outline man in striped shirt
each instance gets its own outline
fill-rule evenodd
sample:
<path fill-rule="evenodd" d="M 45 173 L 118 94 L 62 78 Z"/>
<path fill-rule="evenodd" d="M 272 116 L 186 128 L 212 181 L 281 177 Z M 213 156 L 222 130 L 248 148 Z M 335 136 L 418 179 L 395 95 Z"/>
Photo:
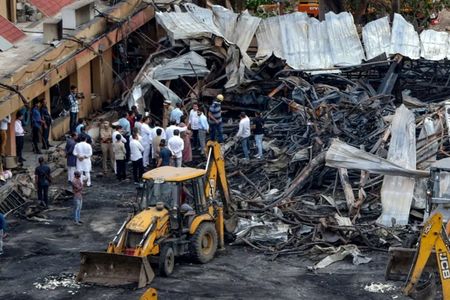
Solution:
<path fill-rule="evenodd" d="M 210 106 L 208 114 L 211 134 L 211 140 L 213 141 L 217 141 L 216 136 L 216 132 L 217 130 L 218 140 L 219 144 L 224 142 L 223 138 L 222 129 L 222 119 L 221 114 L 222 112 L 221 107 L 221 103 L 224 99 L 223 95 L 219 94 L 214 100 L 212 105 Z"/>

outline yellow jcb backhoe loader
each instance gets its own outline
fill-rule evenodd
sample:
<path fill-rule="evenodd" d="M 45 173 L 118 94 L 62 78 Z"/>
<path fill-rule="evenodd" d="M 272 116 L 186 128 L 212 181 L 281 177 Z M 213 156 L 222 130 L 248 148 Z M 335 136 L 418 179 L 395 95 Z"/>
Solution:
<path fill-rule="evenodd" d="M 412 253 L 415 254 L 406 280 L 406 284 L 403 290 L 403 294 L 417 300 L 432 300 L 436 299 L 436 285 L 434 273 L 439 272 L 441 280 L 443 296 L 443 300 L 450 300 L 450 264 L 449 241 L 448 237 L 449 225 L 447 225 L 447 231 L 443 226 L 443 217 L 441 213 L 434 213 L 427 221 L 424 226 L 418 241 L 418 248 L 412 251 L 412 249 L 400 248 L 389 249 L 390 255 L 387 272 L 387 278 L 394 269 L 394 273 L 401 274 L 399 267 L 404 265 L 410 258 Z M 428 274 L 425 279 L 421 277 L 425 270 Z M 436 254 L 434 258 L 432 254 Z M 424 282 L 420 282 L 421 278 Z"/>
<path fill-rule="evenodd" d="M 232 219 L 224 222 L 224 213 L 227 218 L 230 214 L 231 202 L 225 170 L 224 160 L 220 145 L 216 142 L 208 142 L 207 147 L 208 158 L 206 170 L 190 168 L 178 168 L 167 166 L 154 169 L 143 175 L 143 185 L 140 190 L 140 207 L 142 211 L 133 217 L 129 217 L 123 224 L 115 237 L 109 244 L 106 252 L 81 252 L 81 265 L 76 281 L 110 286 L 138 283 L 139 289 L 152 281 L 154 274 L 150 264 L 157 264 L 160 275 L 169 276 L 173 271 L 175 263 L 175 257 L 183 255 L 190 255 L 195 262 L 206 263 L 213 259 L 217 249 L 224 248 L 224 224 L 227 231 L 232 231 L 235 225 Z M 216 190 L 221 190 L 218 197 Z"/>

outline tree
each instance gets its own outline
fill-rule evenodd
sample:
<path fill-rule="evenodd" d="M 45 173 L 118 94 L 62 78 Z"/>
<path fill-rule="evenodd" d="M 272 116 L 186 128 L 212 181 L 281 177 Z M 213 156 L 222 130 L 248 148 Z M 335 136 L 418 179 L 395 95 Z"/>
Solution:
<path fill-rule="evenodd" d="M 319 0 L 319 20 L 321 21 L 325 20 L 325 15 L 326 13 L 331 11 L 335 13 L 339 13 L 347 10 L 344 8 L 346 7 L 343 0 Z"/>
<path fill-rule="evenodd" d="M 426 28 L 430 23 L 431 17 L 438 14 L 442 10 L 450 8 L 450 0 L 430 0 L 426 1 L 422 0 L 401 0 L 399 4 L 400 8 L 400 12 L 406 20 L 412 24 L 415 28 L 419 32 Z"/>

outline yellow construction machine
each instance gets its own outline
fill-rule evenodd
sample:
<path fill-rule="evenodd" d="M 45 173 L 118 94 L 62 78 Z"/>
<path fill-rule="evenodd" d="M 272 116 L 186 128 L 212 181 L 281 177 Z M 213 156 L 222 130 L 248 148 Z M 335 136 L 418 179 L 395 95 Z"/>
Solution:
<path fill-rule="evenodd" d="M 225 170 L 224 157 L 218 142 L 208 142 L 207 147 L 208 156 L 206 169 L 178 168 L 167 166 L 154 169 L 143 175 L 143 183 L 140 189 L 140 212 L 136 215 L 131 215 L 123 224 L 114 238 L 109 244 L 106 252 L 81 252 L 81 265 L 76 281 L 110 286 L 137 283 L 139 288 L 143 287 L 152 281 L 154 274 L 150 264 L 158 265 L 159 273 L 164 276 L 172 275 L 175 263 L 175 257 L 189 255 L 197 263 L 207 263 L 213 259 L 217 249 L 224 249 L 224 225 L 228 232 L 233 230 L 233 220 L 224 221 L 224 214 L 228 218 L 231 212 L 231 202 Z"/>
<path fill-rule="evenodd" d="M 448 238 L 449 224 L 446 231 L 443 225 L 443 214 L 436 212 L 427 221 L 424 226 L 418 241 L 418 246 L 416 249 L 400 248 L 393 248 L 389 249 L 389 259 L 386 277 L 392 279 L 399 276 L 405 272 L 405 267 L 409 266 L 409 272 L 406 280 L 406 284 L 403 290 L 403 294 L 417 300 L 431 300 L 436 299 L 436 290 L 435 273 L 439 273 L 442 286 L 443 300 L 450 300 L 450 255 L 449 248 L 450 244 Z M 426 273 L 424 279 L 422 273 Z"/>

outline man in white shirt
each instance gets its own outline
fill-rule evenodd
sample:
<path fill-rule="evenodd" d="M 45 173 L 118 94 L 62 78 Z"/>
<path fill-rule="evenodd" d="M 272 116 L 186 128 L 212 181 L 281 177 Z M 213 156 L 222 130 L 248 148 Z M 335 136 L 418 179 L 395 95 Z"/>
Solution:
<path fill-rule="evenodd" d="M 132 135 L 132 139 L 130 142 L 130 158 L 132 162 L 133 168 L 133 172 L 134 182 L 135 184 L 139 184 L 139 182 L 142 177 L 144 170 L 142 153 L 144 152 L 144 148 L 140 142 L 139 141 L 139 137 L 136 131 Z"/>
<path fill-rule="evenodd" d="M 114 143 L 116 141 L 116 137 L 118 134 L 122 135 L 121 142 L 125 144 L 126 142 L 127 144 L 127 141 L 123 136 L 122 134 L 123 130 L 121 125 L 117 125 L 119 126 L 116 126 L 116 130 L 112 133 L 112 139 Z"/>
<path fill-rule="evenodd" d="M 143 116 L 139 114 L 139 115 L 136 116 L 136 121 L 134 125 L 136 130 L 137 129 L 138 130 L 138 134 L 141 135 L 141 129 L 143 122 Z"/>
<path fill-rule="evenodd" d="M 149 164 L 149 159 L 151 147 L 152 139 L 151 133 L 151 129 L 149 126 L 150 118 L 146 115 L 143 119 L 143 123 L 141 127 L 141 134 L 143 141 L 144 148 L 143 161 L 143 167 L 147 167 Z"/>
<path fill-rule="evenodd" d="M 19 111 L 17 114 L 15 124 L 15 129 L 16 149 L 16 155 L 20 161 L 18 162 L 22 162 L 26 160 L 22 158 L 22 153 L 24 142 L 24 136 L 27 132 L 23 129 L 22 124 L 23 115 Z"/>
<path fill-rule="evenodd" d="M 185 127 L 180 127 L 176 126 L 176 121 L 174 120 L 172 120 L 170 124 L 171 124 L 170 126 L 166 128 L 166 130 L 165 134 L 166 140 L 170 140 L 174 135 L 174 131 L 177 130 L 179 131 L 179 133 L 186 131 L 189 128 Z"/>
<path fill-rule="evenodd" d="M 1 141 L 0 152 L 0 156 L 6 156 L 7 135 L 8 126 L 11 122 L 11 117 L 9 114 L 8 116 L 0 121 L 0 137 Z"/>
<path fill-rule="evenodd" d="M 176 168 L 177 167 L 181 167 L 182 163 L 182 152 L 184 149 L 184 143 L 183 139 L 179 136 L 180 132 L 178 129 L 175 129 L 173 133 L 173 137 L 170 138 L 168 142 L 168 146 L 169 150 L 171 150 L 174 156 L 174 160 Z"/>
<path fill-rule="evenodd" d="M 156 137 L 157 135 L 157 130 L 160 129 L 162 130 L 161 138 L 163 139 L 167 139 L 166 138 L 165 130 L 161 127 L 160 128 L 160 124 L 159 122 L 155 122 L 155 126 L 153 127 L 151 131 L 151 135 L 152 139 Z"/>
<path fill-rule="evenodd" d="M 196 149 L 198 146 L 199 123 L 198 107 L 198 103 L 197 102 L 193 102 L 193 107 L 190 112 L 189 115 L 189 119 L 188 126 L 191 130 L 193 134 L 193 140 L 192 149 Z M 199 151 L 203 148 L 199 147 Z"/>
<path fill-rule="evenodd" d="M 87 137 L 86 136 L 82 136 L 81 138 L 81 142 L 76 144 L 73 153 L 77 158 L 77 170 L 84 174 L 84 175 L 87 180 L 87 186 L 90 187 L 91 185 L 91 180 L 90 173 L 92 165 L 91 164 L 92 149 L 91 145 L 86 142 L 87 141 Z"/>
<path fill-rule="evenodd" d="M 239 130 L 236 136 L 241 139 L 242 144 L 244 153 L 245 159 L 249 159 L 248 146 L 249 148 L 249 138 L 251 134 L 250 127 L 250 121 L 248 117 L 246 116 L 245 112 L 241 112 L 240 117 L 241 119 L 239 125 Z"/>

